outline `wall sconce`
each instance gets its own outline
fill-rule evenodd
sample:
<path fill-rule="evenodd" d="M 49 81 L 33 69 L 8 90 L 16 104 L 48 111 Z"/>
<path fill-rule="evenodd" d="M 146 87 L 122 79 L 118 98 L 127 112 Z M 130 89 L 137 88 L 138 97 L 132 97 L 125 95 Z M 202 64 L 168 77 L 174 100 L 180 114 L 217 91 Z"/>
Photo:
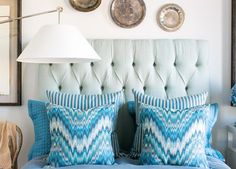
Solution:
<path fill-rule="evenodd" d="M 100 58 L 92 47 L 75 26 L 70 25 L 66 25 L 60 24 L 60 14 L 63 10 L 63 7 L 59 7 L 55 10 L 53 10 L 20 17 L 6 20 L 0 22 L 0 24 L 8 23 L 13 21 L 27 18 L 50 13 L 58 12 L 58 24 L 54 25 L 46 25 L 42 27 L 25 48 L 18 58 L 17 60 L 18 62 L 39 63 L 67 63 L 88 62 L 100 60 Z"/>

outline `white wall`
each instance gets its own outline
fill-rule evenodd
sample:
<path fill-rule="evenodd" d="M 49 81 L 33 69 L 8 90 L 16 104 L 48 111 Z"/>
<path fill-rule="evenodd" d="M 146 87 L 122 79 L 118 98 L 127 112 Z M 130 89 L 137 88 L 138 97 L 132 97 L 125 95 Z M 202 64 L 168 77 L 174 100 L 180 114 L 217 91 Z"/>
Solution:
<path fill-rule="evenodd" d="M 75 11 L 70 5 L 68 0 L 22 0 L 23 11 L 23 15 L 31 14 L 37 12 L 54 9 L 56 6 L 61 5 L 65 8 L 62 18 L 62 23 L 76 25 L 87 38 L 124 38 L 128 39 L 141 38 L 146 39 L 151 38 L 162 39 L 170 38 L 205 39 L 210 41 L 210 57 L 211 85 L 211 98 L 213 102 L 217 102 L 221 104 L 221 113 L 215 129 L 214 139 L 217 140 L 214 145 L 223 152 L 226 145 L 226 132 L 225 125 L 236 121 L 236 108 L 229 107 L 230 81 L 230 21 L 231 5 L 230 0 L 189 0 L 185 1 L 181 0 L 168 0 L 164 1 L 152 0 L 145 0 L 147 11 L 145 20 L 138 27 L 131 29 L 123 29 L 115 25 L 111 19 L 109 12 L 109 7 L 112 0 L 103 0 L 101 6 L 95 11 L 88 13 L 83 13 Z M 37 98 L 36 94 L 37 88 L 37 76 L 36 69 L 37 65 L 23 65 L 23 107 L 0 107 L 0 119 L 6 119 L 17 123 L 22 128 L 24 136 L 24 142 L 23 149 L 20 154 L 19 163 L 21 165 L 25 163 L 27 158 L 27 153 L 34 139 L 32 124 L 27 114 L 26 104 L 29 98 Z M 186 19 L 184 25 L 179 31 L 172 33 L 168 33 L 161 30 L 156 23 L 156 13 L 162 3 L 175 2 L 182 6 L 186 14 Z M 41 16 L 29 19 L 23 20 L 23 45 L 27 44 L 39 28 L 43 25 L 57 22 L 57 14 L 50 14 L 45 16 Z"/>

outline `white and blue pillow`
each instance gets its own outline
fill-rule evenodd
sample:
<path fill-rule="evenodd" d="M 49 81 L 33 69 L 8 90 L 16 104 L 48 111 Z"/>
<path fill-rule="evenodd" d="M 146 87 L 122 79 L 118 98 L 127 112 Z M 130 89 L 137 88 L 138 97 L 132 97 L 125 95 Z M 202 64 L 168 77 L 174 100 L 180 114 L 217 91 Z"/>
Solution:
<path fill-rule="evenodd" d="M 49 98 L 50 103 L 59 105 L 71 108 L 78 109 L 79 109 L 83 111 L 92 108 L 96 107 L 113 103 L 114 103 L 118 106 L 115 108 L 119 109 L 120 106 L 124 103 L 123 92 L 124 91 L 113 92 L 115 93 L 101 94 L 87 95 L 77 94 L 73 94 L 60 92 L 54 91 L 48 91 L 47 89 L 46 93 L 48 100 Z"/>
<path fill-rule="evenodd" d="M 82 111 L 78 109 L 74 109 L 56 105 L 50 105 L 48 108 L 48 116 L 50 123 L 51 143 L 51 148 L 50 153 L 48 159 L 49 164 L 54 167 L 61 167 L 74 165 L 87 164 L 111 165 L 115 162 L 112 146 L 111 139 L 111 135 L 113 130 L 117 115 L 116 109 L 116 105 L 112 104 L 98 107 L 90 109 L 86 111 Z"/>
<path fill-rule="evenodd" d="M 213 157 L 218 159 L 222 161 L 225 161 L 225 159 L 224 157 L 219 151 L 212 148 L 212 130 L 214 125 L 217 120 L 218 115 L 219 111 L 219 107 L 217 103 L 212 103 L 214 104 L 210 104 L 210 111 L 207 111 L 207 117 L 206 121 L 207 125 L 206 129 L 205 146 L 205 152 L 208 157 Z M 134 120 L 134 121 L 136 120 L 135 113 L 136 115 L 135 108 L 135 102 L 133 101 L 129 101 L 128 104 L 128 111 L 131 116 Z"/>
<path fill-rule="evenodd" d="M 47 111 L 46 107 L 50 103 L 36 100 L 29 100 L 28 103 L 28 107 L 29 115 L 32 120 L 34 128 L 35 136 L 35 140 L 28 155 L 28 160 L 30 160 L 40 156 L 47 155 L 49 154 L 50 149 L 51 145 L 49 127 L 49 123 L 47 115 Z M 121 95 L 123 94 L 120 92 L 114 92 L 116 93 L 112 93 L 100 95 L 87 95 L 87 97 L 83 94 L 80 98 L 84 99 L 83 103 L 85 103 L 88 99 L 86 98 L 89 98 L 90 102 L 95 99 L 95 104 L 90 104 L 87 108 L 87 109 L 92 108 L 93 105 L 98 106 L 106 103 L 110 105 L 113 101 L 115 102 L 120 99 L 121 103 L 123 101 Z M 56 103 L 62 100 L 63 101 L 65 94 L 68 99 L 66 103 L 70 106 L 69 100 L 73 100 L 74 97 L 71 95 L 69 96 L 73 98 L 68 98 L 68 95 L 69 94 L 49 91 L 47 93 L 53 103 Z M 119 151 L 119 147 L 118 142 L 116 136 L 116 134 L 112 134 L 113 138 L 112 137 L 114 150 L 116 153 L 116 158 L 118 155 Z M 60 97 L 60 99 L 57 98 Z M 56 95 L 55 97 L 53 96 Z M 88 104 L 83 104 L 86 105 Z"/>
<path fill-rule="evenodd" d="M 115 105 L 116 112 L 118 112 L 120 107 L 121 107 L 124 102 L 123 91 L 105 94 L 99 94 L 89 95 L 73 94 L 65 93 L 54 91 L 46 91 L 46 94 L 50 102 L 50 103 L 59 105 L 71 108 L 78 109 L 85 111 L 92 108 L 104 105 L 115 103 L 116 107 Z M 116 131 L 116 127 L 112 134 L 112 144 L 115 155 L 115 157 L 119 157 L 120 156 L 119 151 L 120 151 L 119 146 L 118 139 Z"/>
<path fill-rule="evenodd" d="M 141 145 L 142 137 L 141 139 L 142 133 L 142 127 L 138 124 L 140 124 L 139 115 L 137 110 L 139 110 L 139 103 L 143 103 L 149 105 L 159 107 L 171 109 L 183 109 L 201 105 L 204 105 L 206 102 L 208 94 L 207 92 L 202 93 L 195 95 L 180 97 L 175 98 L 171 99 L 161 99 L 151 96 L 147 95 L 133 89 L 132 91 L 134 95 L 135 107 L 136 117 L 136 121 L 137 127 L 136 131 L 132 148 L 131 147 L 130 157 L 135 159 L 139 158 L 141 151 Z"/>
<path fill-rule="evenodd" d="M 169 109 L 157 107 L 152 106 L 141 103 L 139 108 L 140 122 L 142 126 L 143 137 L 142 140 L 142 146 L 140 158 L 140 163 L 146 165 L 170 165 L 187 166 L 204 168 L 208 168 L 207 158 L 205 154 L 206 111 L 209 111 L 210 107 L 207 105 L 179 110 L 173 109 Z"/>

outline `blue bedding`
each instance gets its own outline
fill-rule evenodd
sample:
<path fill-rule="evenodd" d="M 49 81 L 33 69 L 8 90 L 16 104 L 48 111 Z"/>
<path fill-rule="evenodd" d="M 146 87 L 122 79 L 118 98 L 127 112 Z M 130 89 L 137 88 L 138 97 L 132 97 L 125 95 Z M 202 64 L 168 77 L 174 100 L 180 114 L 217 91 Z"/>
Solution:
<path fill-rule="evenodd" d="M 138 165 L 138 161 L 137 160 L 133 160 L 123 157 L 124 158 L 117 159 L 115 164 L 113 165 L 102 165 L 104 166 L 98 165 L 85 165 L 75 166 L 63 167 L 60 169 L 195 169 L 192 167 L 187 167 L 175 166 L 151 165 L 147 166 L 143 165 Z M 43 169 L 53 168 L 47 165 L 47 161 L 46 158 L 48 157 L 42 156 L 44 157 L 37 158 L 30 161 L 21 169 L 40 169 L 45 168 Z M 207 157 L 207 161 L 208 159 L 210 169 L 231 169 L 225 163 L 215 158 L 211 157 Z"/>

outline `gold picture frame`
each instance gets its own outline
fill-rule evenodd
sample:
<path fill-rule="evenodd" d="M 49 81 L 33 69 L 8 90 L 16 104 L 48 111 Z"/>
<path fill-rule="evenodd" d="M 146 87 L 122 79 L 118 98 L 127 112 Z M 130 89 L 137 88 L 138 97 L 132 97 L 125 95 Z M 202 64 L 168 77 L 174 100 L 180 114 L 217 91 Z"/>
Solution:
<path fill-rule="evenodd" d="M 12 22 L 0 24 L 0 56 L 1 60 L 0 65 L 0 106 L 16 106 L 21 105 L 21 63 L 16 62 L 17 58 L 21 52 L 21 21 L 12 21 Z M 21 16 L 21 0 L 0 0 L 0 21 L 2 21 Z"/>

